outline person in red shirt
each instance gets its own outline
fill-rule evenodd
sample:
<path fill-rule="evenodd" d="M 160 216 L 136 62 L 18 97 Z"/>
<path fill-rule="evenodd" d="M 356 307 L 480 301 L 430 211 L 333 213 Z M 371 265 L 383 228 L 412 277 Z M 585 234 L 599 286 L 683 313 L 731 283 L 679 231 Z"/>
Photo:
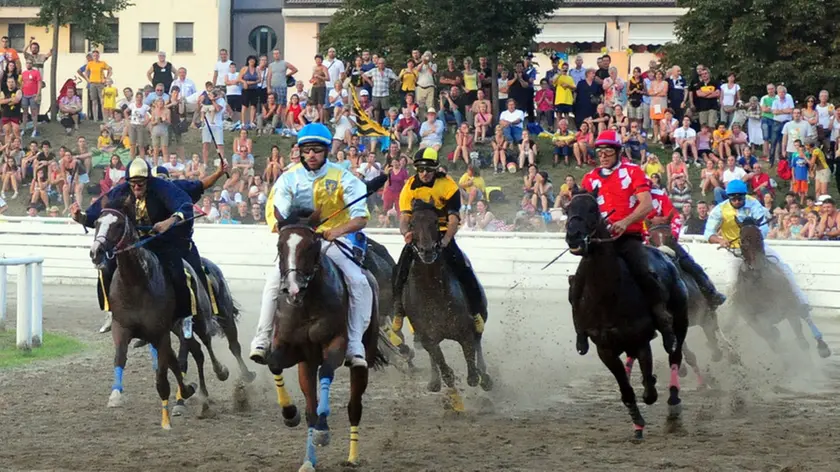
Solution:
<path fill-rule="evenodd" d="M 652 202 L 654 209 L 646 218 L 653 225 L 670 224 L 675 243 L 668 246 L 675 251 L 680 268 L 695 279 L 701 292 L 706 298 L 710 308 L 714 310 L 726 301 L 726 297 L 718 291 L 704 270 L 680 244 L 675 244 L 678 240 L 682 225 L 682 218 L 673 205 L 666 192 L 660 189 L 651 189 Z"/>
<path fill-rule="evenodd" d="M 23 113 L 22 116 L 22 125 L 21 129 L 25 130 L 29 115 L 33 123 L 33 128 L 32 137 L 38 136 L 38 117 L 40 105 L 38 96 L 41 89 L 43 79 L 39 70 L 33 67 L 33 61 L 27 58 L 26 63 L 26 70 L 22 72 L 21 76 L 22 88 L 22 98 L 21 105 Z"/>
<path fill-rule="evenodd" d="M 771 184 L 770 177 L 763 169 L 760 163 L 753 166 L 752 175 L 749 181 L 750 187 L 754 196 L 760 201 L 763 201 L 764 195 L 769 193 L 774 199 L 775 197 L 774 190 Z"/>
<path fill-rule="evenodd" d="M 615 130 L 605 130 L 599 134 L 595 144 L 599 167 L 586 174 L 581 182 L 582 188 L 589 192 L 597 191 L 597 200 L 601 214 L 606 215 L 612 234 L 618 238 L 613 244 L 617 252 L 624 260 L 634 279 L 639 285 L 651 306 L 657 330 L 662 334 L 663 342 L 666 352 L 673 353 L 676 349 L 676 339 L 674 335 L 672 318 L 665 309 L 664 296 L 665 290 L 655 272 L 651 270 L 647 250 L 643 244 L 644 236 L 643 220 L 655 209 L 652 200 L 650 182 L 642 168 L 635 164 L 618 160 L 623 143 Z"/>

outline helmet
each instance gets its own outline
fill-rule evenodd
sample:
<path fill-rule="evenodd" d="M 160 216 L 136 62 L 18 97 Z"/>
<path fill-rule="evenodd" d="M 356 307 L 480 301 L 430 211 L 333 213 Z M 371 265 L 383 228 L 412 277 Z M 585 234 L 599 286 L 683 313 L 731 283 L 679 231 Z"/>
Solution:
<path fill-rule="evenodd" d="M 732 195 L 739 194 L 744 195 L 748 193 L 747 185 L 739 179 L 736 179 L 729 182 L 726 187 L 726 195 Z"/>
<path fill-rule="evenodd" d="M 604 148 L 602 147 L 612 148 L 617 150 L 622 147 L 622 142 L 620 138 L 615 130 L 610 129 L 599 133 L 595 142 L 595 148 Z"/>
<path fill-rule="evenodd" d="M 413 163 L 415 167 L 437 167 L 438 163 L 438 153 L 435 149 L 431 148 L 419 149 L 415 154 Z"/>
<path fill-rule="evenodd" d="M 146 179 L 150 178 L 152 174 L 151 166 L 142 158 L 138 157 L 133 160 L 126 169 L 126 174 L 125 179 L 129 180 L 141 178 Z"/>
<path fill-rule="evenodd" d="M 167 180 L 169 180 L 170 176 L 167 168 L 163 166 L 157 166 L 152 172 L 152 176 L 155 177 L 161 178 Z"/>
<path fill-rule="evenodd" d="M 304 126 L 297 134 L 297 144 L 302 145 L 308 143 L 319 143 L 329 147 L 332 143 L 332 135 L 327 127 L 320 123 L 311 123 Z"/>

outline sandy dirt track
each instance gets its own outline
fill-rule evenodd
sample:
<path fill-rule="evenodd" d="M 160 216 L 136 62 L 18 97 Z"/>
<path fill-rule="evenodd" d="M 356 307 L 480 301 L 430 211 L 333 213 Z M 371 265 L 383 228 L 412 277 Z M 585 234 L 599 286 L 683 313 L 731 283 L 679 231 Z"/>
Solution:
<path fill-rule="evenodd" d="M 613 379 L 593 353 L 581 358 L 574 351 L 569 305 L 513 292 L 491 294 L 491 317 L 485 337 L 485 351 L 497 388 L 488 394 L 465 386 L 465 365 L 460 350 L 450 345 L 445 351 L 464 388 L 467 412 L 457 418 L 443 412 L 442 395 L 425 393 L 429 365 L 425 353 L 418 353 L 419 372 L 411 376 L 391 368 L 372 374 L 361 427 L 361 468 L 366 471 L 734 471 L 840 471 L 840 364 L 837 357 L 819 359 L 814 351 L 805 357 L 792 347 L 788 366 L 724 308 L 721 315 L 727 335 L 738 345 L 746 367 L 736 372 L 722 362 L 710 366 L 722 389 L 714 391 L 700 390 L 692 373 L 683 380 L 683 423 L 674 429 L 665 425 L 667 372 L 659 339 L 654 342 L 660 401 L 652 407 L 641 406 L 648 424 L 644 444 L 631 444 L 631 425 Z M 173 419 L 172 431 L 160 430 L 159 404 L 147 349 L 130 350 L 125 376 L 126 405 L 120 409 L 106 409 L 112 378 L 113 353 L 110 336 L 96 334 L 101 319 L 93 289 L 87 287 L 45 286 L 44 329 L 68 332 L 92 345 L 83 355 L 0 372 L 0 470 L 163 470 L 200 468 L 207 471 L 296 471 L 304 455 L 305 427 L 285 428 L 268 370 L 251 364 L 261 375 L 246 389 L 248 409 L 238 412 L 233 399 L 237 369 L 223 340 L 216 339 L 217 350 L 232 371 L 231 379 L 221 384 L 207 368 L 214 416 L 199 420 L 197 404 L 190 404 L 190 415 Z M 334 439 L 328 448 L 319 450 L 319 470 L 342 471 L 348 448 L 347 370 L 340 370 L 333 392 L 331 425 Z M 260 291 L 234 287 L 234 294 L 244 309 L 240 339 L 247 347 L 256 321 Z M 818 319 L 830 346 L 840 353 L 840 320 Z M 688 335 L 704 365 L 711 365 L 698 327 Z M 298 407 L 303 404 L 294 371 L 285 375 Z M 634 383 L 640 396 L 641 382 L 634 372 Z M 785 339 L 790 339 L 788 326 L 780 326 Z"/>

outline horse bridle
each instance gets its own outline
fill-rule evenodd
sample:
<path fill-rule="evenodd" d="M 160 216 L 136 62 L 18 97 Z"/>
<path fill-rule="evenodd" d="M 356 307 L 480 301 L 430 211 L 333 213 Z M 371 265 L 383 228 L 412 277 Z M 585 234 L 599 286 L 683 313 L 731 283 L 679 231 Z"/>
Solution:
<path fill-rule="evenodd" d="M 123 233 L 118 241 L 111 250 L 105 250 L 105 257 L 109 260 L 114 258 L 115 256 L 128 249 L 126 242 L 129 232 L 128 216 L 116 209 L 110 208 L 105 208 L 100 213 L 100 217 L 104 214 L 114 214 L 125 221 Z M 94 238 L 94 242 L 98 242 L 103 246 L 108 242 L 105 236 L 97 234 Z"/>
<path fill-rule="evenodd" d="M 438 237 L 434 244 L 432 248 L 435 254 L 435 259 L 437 259 L 442 248 L 442 237 L 439 230 L 438 232 Z M 420 256 L 420 248 L 416 245 L 416 240 L 412 239 L 412 242 L 409 244 L 413 251 L 414 251 L 415 255 Z M 410 228 L 413 229 L 414 225 L 413 220 L 410 224 Z"/>
<path fill-rule="evenodd" d="M 621 235 L 614 236 L 607 238 L 593 238 L 599 229 L 597 225 L 589 234 L 583 237 L 584 247 L 587 249 L 590 243 L 594 244 L 611 243 L 616 241 Z M 573 195 L 570 202 L 576 198 L 585 196 L 590 198 L 595 201 L 597 206 L 597 199 L 592 195 L 588 193 L 580 193 L 582 194 Z M 600 222 L 608 226 L 608 222 L 607 218 L 615 211 L 613 209 L 605 216 L 599 214 Z M 573 215 L 568 217 L 567 224 L 571 221 L 578 219 L 584 221 L 583 217 L 579 215 Z"/>
<path fill-rule="evenodd" d="M 286 281 L 291 273 L 296 272 L 301 278 L 301 282 L 308 284 L 315 276 L 320 269 L 321 265 L 321 259 L 319 257 L 311 272 L 305 272 L 296 268 L 292 269 L 285 269 L 281 271 L 281 280 Z M 312 234 L 317 241 L 323 239 L 321 234 L 317 233 L 315 229 L 308 225 L 302 224 L 291 224 L 280 227 L 278 230 L 278 235 L 288 230 L 297 229 L 303 229 Z"/>

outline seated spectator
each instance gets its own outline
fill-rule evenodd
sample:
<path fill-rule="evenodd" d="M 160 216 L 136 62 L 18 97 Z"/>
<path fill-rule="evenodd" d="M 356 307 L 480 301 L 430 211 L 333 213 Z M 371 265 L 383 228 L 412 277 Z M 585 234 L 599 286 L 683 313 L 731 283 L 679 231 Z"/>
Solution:
<path fill-rule="evenodd" d="M 460 92 L 460 88 L 456 86 L 452 86 L 448 91 L 444 90 L 440 92 L 439 103 L 440 116 L 444 123 L 455 123 L 458 127 L 465 119 L 465 110 L 467 106 L 468 97 Z"/>
<path fill-rule="evenodd" d="M 523 130 L 522 135 L 522 139 L 519 145 L 519 155 L 518 160 L 520 169 L 524 169 L 526 159 L 529 164 L 535 164 L 538 151 L 538 144 L 535 140 L 531 139 L 530 133 L 526 130 Z"/>
<path fill-rule="evenodd" d="M 753 170 L 749 182 L 751 191 L 754 196 L 760 200 L 763 201 L 765 195 L 770 195 L 771 198 L 775 198 L 775 189 L 772 187 L 769 175 L 764 171 L 763 167 L 760 163 L 756 163 L 752 168 Z"/>
<path fill-rule="evenodd" d="M 183 179 L 185 178 L 185 164 L 179 161 L 177 154 L 173 154 L 175 153 L 169 155 L 168 161 L 162 165 L 168 170 L 170 178 L 174 180 Z"/>
<path fill-rule="evenodd" d="M 700 166 L 697 143 L 697 133 L 691 126 L 691 119 L 688 117 L 683 117 L 682 126 L 676 129 L 673 134 L 675 144 L 681 151 L 686 162 L 694 162 L 698 167 Z M 693 161 L 688 161 L 689 156 L 693 157 Z"/>
<path fill-rule="evenodd" d="M 703 125 L 700 132 L 698 132 L 696 137 L 697 147 L 700 158 L 705 160 L 711 156 L 717 164 L 719 160 L 718 157 L 712 153 L 712 134 L 708 125 Z"/>
<path fill-rule="evenodd" d="M 13 192 L 12 199 L 16 199 L 18 195 L 18 190 L 21 180 L 21 173 L 19 164 L 12 155 L 6 154 L 0 167 L 0 176 L 2 176 L 2 191 L 0 191 L 0 198 L 5 199 L 6 193 L 10 186 Z"/>
<path fill-rule="evenodd" d="M 737 164 L 743 168 L 748 173 L 753 172 L 753 168 L 758 164 L 758 160 L 752 153 L 751 147 L 744 148 L 741 156 L 737 160 Z"/>
<path fill-rule="evenodd" d="M 457 130 L 455 137 L 456 144 L 452 159 L 453 165 L 461 159 L 465 164 L 465 166 L 469 166 L 470 162 L 470 154 L 473 148 L 473 137 L 469 130 L 469 126 L 466 122 L 462 122 Z"/>
<path fill-rule="evenodd" d="M 581 168 L 585 162 L 593 162 L 595 157 L 594 142 L 594 136 L 590 129 L 590 126 L 588 122 L 583 122 L 575 136 L 575 140 L 573 149 L 576 162 L 577 168 Z M 616 105 L 617 109 L 621 105 Z"/>
<path fill-rule="evenodd" d="M 647 136 L 645 131 L 641 129 L 641 123 L 633 121 L 630 125 L 630 131 L 622 137 L 623 141 L 623 148 L 626 156 L 630 159 L 644 164 L 647 160 L 647 147 L 646 140 Z"/>
<path fill-rule="evenodd" d="M 654 174 L 658 174 L 660 176 L 665 173 L 665 169 L 659 160 L 657 155 L 653 153 L 649 153 L 647 160 L 643 165 L 643 169 L 648 177 L 651 179 Z"/>
<path fill-rule="evenodd" d="M 837 210 L 835 202 L 832 198 L 826 198 L 821 201 L 820 209 L 822 216 L 817 233 L 818 239 L 825 240 L 840 240 L 840 214 Z"/>
<path fill-rule="evenodd" d="M 199 180 L 203 179 L 206 175 L 206 166 L 201 162 L 200 157 L 197 153 L 193 153 L 189 161 L 186 162 L 184 171 L 186 179 L 193 180 Z"/>
<path fill-rule="evenodd" d="M 80 115 L 82 108 L 82 103 L 80 97 L 76 96 L 74 87 L 67 87 L 66 90 L 65 95 L 60 98 L 59 101 L 60 122 L 65 129 L 66 134 L 69 135 L 74 131 L 78 131 Z"/>
<path fill-rule="evenodd" d="M 669 108 L 665 110 L 664 117 L 660 120 L 659 127 L 659 138 L 661 144 L 666 145 L 675 144 L 675 131 L 680 127 L 680 123 L 674 117 L 673 111 Z"/>
<path fill-rule="evenodd" d="M 271 152 L 262 177 L 264 181 L 272 185 L 277 179 L 283 171 L 285 167 L 283 156 L 280 153 L 279 146 L 273 145 L 271 149 Z"/>
<path fill-rule="evenodd" d="M 403 113 L 399 119 L 397 125 L 397 135 L 399 136 L 400 144 L 407 145 L 407 152 L 411 153 L 414 145 L 418 139 L 418 135 L 421 125 L 420 123 L 414 115 L 410 113 Z"/>
<path fill-rule="evenodd" d="M 659 189 L 663 188 L 663 186 L 661 180 L 661 174 L 659 173 L 653 173 L 653 174 L 649 176 L 649 177 L 651 181 L 651 187 L 654 188 L 659 188 Z"/>
<path fill-rule="evenodd" d="M 573 175 L 569 174 L 564 178 L 564 184 L 561 185 L 559 194 L 555 201 L 555 208 L 561 208 L 565 210 L 571 200 L 573 193 L 579 191 L 579 188 Z"/>
<path fill-rule="evenodd" d="M 267 101 L 262 105 L 262 109 L 257 115 L 257 135 L 269 135 L 273 134 L 275 129 L 281 126 L 281 118 L 280 114 L 282 110 L 282 106 L 277 103 L 276 95 L 270 92 L 267 96 Z"/>
<path fill-rule="evenodd" d="M 262 206 L 259 204 L 252 204 L 251 206 L 250 221 L 254 224 L 261 225 L 265 225 L 266 223 L 264 215 Z"/>
<path fill-rule="evenodd" d="M 492 162 L 495 174 L 502 172 L 507 161 L 507 151 L 510 143 L 504 138 L 503 129 L 501 125 L 497 125 L 496 128 L 494 137 L 491 143 L 493 153 Z"/>
<path fill-rule="evenodd" d="M 699 201 L 696 206 L 697 210 L 697 216 L 693 215 L 684 220 L 683 229 L 683 234 L 694 235 L 701 235 L 704 233 L 707 219 L 709 214 L 709 206 L 707 202 L 703 201 Z"/>
<path fill-rule="evenodd" d="M 82 197 L 84 188 L 90 181 L 88 173 L 83 162 L 72 155 L 69 150 L 63 146 L 59 149 L 59 154 L 63 156 L 60 161 L 60 167 L 66 182 L 62 193 L 65 213 L 67 212 L 70 205 L 72 203 L 71 196 L 75 197 L 75 201 L 82 204 L 83 200 Z"/>
<path fill-rule="evenodd" d="M 474 111 L 474 123 L 475 131 L 474 138 L 475 142 L 483 143 L 487 136 L 487 130 L 492 124 L 492 116 L 491 111 L 488 107 L 489 101 L 485 100 L 475 102 L 477 103 L 470 108 Z M 478 92 L 479 96 L 483 95 L 483 91 L 479 90 Z"/>
<path fill-rule="evenodd" d="M 543 215 L 548 215 L 549 209 L 553 207 L 555 198 L 553 186 L 550 178 L 547 172 L 543 171 L 537 172 L 536 182 L 534 189 L 534 194 L 531 202 L 534 207 L 542 211 Z"/>
<path fill-rule="evenodd" d="M 113 152 L 116 148 L 113 142 L 110 131 L 107 129 L 102 129 L 101 133 L 97 140 L 97 149 L 103 152 L 108 153 Z"/>
<path fill-rule="evenodd" d="M 516 108 L 516 101 L 510 98 L 507 102 L 507 109 L 500 114 L 499 123 L 502 128 L 505 139 L 508 143 L 520 143 L 522 139 L 523 123 L 526 117 L 525 112 Z"/>
<path fill-rule="evenodd" d="M 420 136 L 421 140 L 420 145 L 420 150 L 429 147 L 439 151 L 443 143 L 443 135 L 445 128 L 444 123 L 438 119 L 435 109 L 430 107 L 427 111 L 427 118 L 420 128 Z"/>
<path fill-rule="evenodd" d="M 219 206 L 219 211 L 220 215 L 217 221 L 218 224 L 232 224 L 236 225 L 240 224 L 240 221 L 233 219 L 231 209 L 230 203 L 221 203 Z"/>
<path fill-rule="evenodd" d="M 672 181 L 669 181 L 669 195 L 672 202 L 676 207 L 683 204 L 692 202 L 691 192 L 692 190 L 691 185 L 686 176 L 686 174 L 676 174 Z"/>
<path fill-rule="evenodd" d="M 321 118 L 320 113 L 316 107 L 313 103 L 309 102 L 306 106 L 303 111 L 299 116 L 299 123 L 301 127 L 307 124 L 320 122 Z"/>
<path fill-rule="evenodd" d="M 819 213 L 816 211 L 809 211 L 806 216 L 806 222 L 799 234 L 799 239 L 810 240 L 814 240 L 819 239 L 819 228 L 820 222 Z"/>
<path fill-rule="evenodd" d="M 302 115 L 302 109 L 299 96 L 295 94 L 291 96 L 285 121 L 287 133 L 289 136 L 291 131 L 297 132 L 303 127 L 301 115 Z"/>
<path fill-rule="evenodd" d="M 736 123 L 732 125 L 732 134 L 731 136 L 732 148 L 736 156 L 743 156 L 745 151 L 750 148 L 749 141 L 747 134 L 742 130 L 741 125 Z"/>
<path fill-rule="evenodd" d="M 486 194 L 486 187 L 484 179 L 480 175 L 479 169 L 474 165 L 471 164 L 467 166 L 467 170 L 460 178 L 458 182 L 462 197 L 462 206 L 461 211 L 471 212 L 474 203 L 484 198 Z"/>
<path fill-rule="evenodd" d="M 340 104 L 335 106 L 335 110 L 333 119 L 334 129 L 332 152 L 334 156 L 339 150 L 350 143 L 356 127 L 356 117 L 352 115 L 350 108 Z"/>
<path fill-rule="evenodd" d="M 686 164 L 683 160 L 681 153 L 677 151 L 672 154 L 672 160 L 666 167 L 666 177 L 669 184 L 678 176 L 682 175 L 684 177 L 688 177 L 688 169 Z"/>
<path fill-rule="evenodd" d="M 242 172 L 240 168 L 235 167 L 231 169 L 230 176 L 223 184 L 223 196 L 225 200 L 232 201 L 241 200 L 241 193 L 244 186 L 244 183 L 242 179 Z"/>
<path fill-rule="evenodd" d="M 362 180 L 369 182 L 382 174 L 382 166 L 376 160 L 376 154 L 373 152 L 368 152 L 366 162 L 362 163 L 358 168 L 357 173 Z"/>
<path fill-rule="evenodd" d="M 717 124 L 717 128 L 712 135 L 713 142 L 712 145 L 715 152 L 722 157 L 728 157 L 733 156 L 732 147 L 732 132 L 726 129 L 726 123 L 721 122 Z"/>
<path fill-rule="evenodd" d="M 715 195 L 715 200 L 716 204 L 720 203 L 727 199 L 726 194 L 724 189 L 731 180 L 740 180 L 747 181 L 747 172 L 741 167 L 737 167 L 735 157 L 731 155 L 727 157 L 727 165 L 722 174 L 722 187 L 716 188 L 714 189 Z"/>
<path fill-rule="evenodd" d="M 567 168 L 570 164 L 569 157 L 574 154 L 577 158 L 576 145 L 576 136 L 568 127 L 568 121 L 565 119 L 560 119 L 557 123 L 557 129 L 551 137 L 552 142 L 554 146 L 553 159 L 553 167 L 558 166 L 561 156 Z M 524 168 L 523 157 L 524 157 L 520 151 L 520 168 Z M 581 124 L 581 130 L 585 125 L 588 129 L 588 123 L 585 122 Z M 530 160 L 531 165 L 535 163 L 535 155 L 534 159 Z M 578 167 L 580 167 L 580 161 L 578 158 Z M 523 140 L 526 131 L 523 131 Z"/>
<path fill-rule="evenodd" d="M 104 195 L 112 188 L 124 182 L 125 178 L 125 168 L 120 160 L 119 155 L 113 154 L 110 159 L 109 164 L 104 173 L 104 177 L 100 182 L 100 188 L 101 192 L 100 195 Z"/>
<path fill-rule="evenodd" d="M 509 229 L 503 221 L 495 217 L 495 215 L 490 211 L 490 207 L 487 201 L 483 200 L 476 201 L 476 212 L 470 214 L 470 226 L 476 230 L 483 231 L 505 231 Z"/>

